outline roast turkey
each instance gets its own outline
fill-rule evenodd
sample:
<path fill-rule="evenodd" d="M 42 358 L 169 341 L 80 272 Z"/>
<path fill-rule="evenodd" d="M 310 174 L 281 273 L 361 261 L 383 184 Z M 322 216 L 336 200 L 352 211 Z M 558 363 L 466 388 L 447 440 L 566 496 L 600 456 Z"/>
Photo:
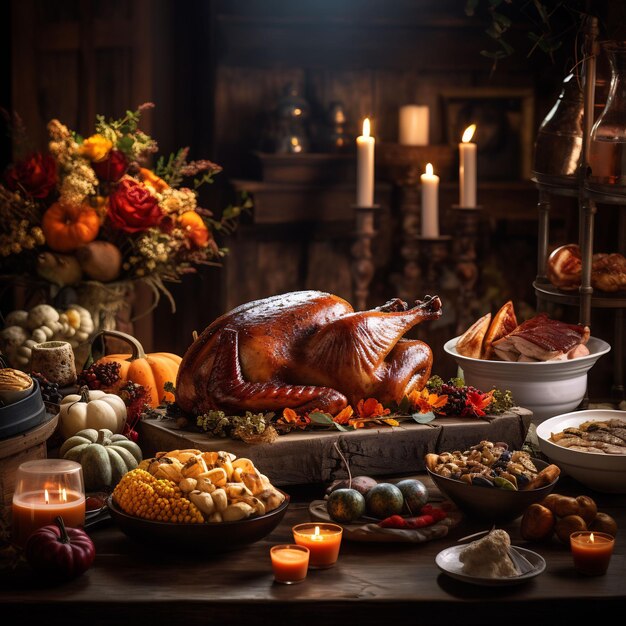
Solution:
<path fill-rule="evenodd" d="M 197 416 L 215 408 L 238 413 L 247 411 L 280 411 L 287 407 L 302 412 L 318 408 L 334 415 L 350 403 L 355 407 L 359 400 L 374 397 L 381 402 L 399 402 L 404 395 L 424 387 L 431 373 L 433 356 L 430 347 L 422 341 L 402 338 L 410 329 L 424 320 L 432 320 L 441 316 L 441 300 L 436 296 L 428 296 L 410 309 L 404 301 L 395 299 L 373 310 L 355 312 L 347 301 L 335 295 L 317 291 L 300 291 L 275 296 L 242 305 L 218 318 L 202 332 L 186 351 L 181 362 L 176 383 L 176 402 L 184 412 Z"/>

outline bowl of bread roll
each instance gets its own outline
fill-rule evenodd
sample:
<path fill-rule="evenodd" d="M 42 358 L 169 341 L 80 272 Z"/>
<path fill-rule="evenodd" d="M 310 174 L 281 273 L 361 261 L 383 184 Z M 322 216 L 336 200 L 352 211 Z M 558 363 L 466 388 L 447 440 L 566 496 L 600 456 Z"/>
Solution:
<path fill-rule="evenodd" d="M 547 313 L 540 313 L 522 322 L 518 321 L 512 301 L 507 301 L 494 315 L 487 313 L 470 325 L 465 332 L 445 343 L 444 350 L 456 361 L 465 384 L 487 391 L 493 388 L 511 391 L 515 404 L 533 412 L 532 422 L 538 424 L 551 417 L 574 410 L 579 406 L 586 392 L 588 372 L 601 357 L 610 351 L 610 345 L 602 339 L 590 336 L 590 327 L 567 323 L 551 318 Z"/>

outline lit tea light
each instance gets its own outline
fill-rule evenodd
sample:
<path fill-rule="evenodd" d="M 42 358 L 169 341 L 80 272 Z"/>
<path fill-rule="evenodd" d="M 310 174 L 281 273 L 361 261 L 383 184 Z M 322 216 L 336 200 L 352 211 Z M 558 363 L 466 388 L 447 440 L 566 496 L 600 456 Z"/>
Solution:
<path fill-rule="evenodd" d="M 309 568 L 320 569 L 332 567 L 336 563 L 339 553 L 343 530 L 341 526 L 334 524 L 320 524 L 306 523 L 294 526 L 292 530 L 295 543 L 308 548 L 310 552 L 309 563 Z"/>
<path fill-rule="evenodd" d="M 575 567 L 578 572 L 588 575 L 601 575 L 606 573 L 612 556 L 615 541 L 613 537 L 607 533 L 586 531 L 579 531 L 574 533 L 570 537 L 570 545 Z"/>
<path fill-rule="evenodd" d="M 85 522 L 85 502 L 84 485 L 81 464 L 61 459 L 46 459 L 23 463 L 18 468 L 16 475 L 16 487 L 12 501 L 12 535 L 14 543 L 23 547 L 31 533 L 40 527 L 52 524 L 57 516 L 62 516 L 67 527 L 83 527 Z"/>
<path fill-rule="evenodd" d="M 270 554 L 275 581 L 284 584 L 294 584 L 302 581 L 306 578 L 309 562 L 310 550 L 305 546 L 290 544 L 273 546 L 270 550 Z"/>

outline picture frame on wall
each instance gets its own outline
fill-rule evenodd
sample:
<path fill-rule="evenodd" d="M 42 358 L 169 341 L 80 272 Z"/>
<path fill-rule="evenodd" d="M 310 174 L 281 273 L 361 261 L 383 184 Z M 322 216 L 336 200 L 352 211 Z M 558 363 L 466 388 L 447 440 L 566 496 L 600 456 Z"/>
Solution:
<path fill-rule="evenodd" d="M 533 143 L 534 131 L 534 95 L 532 89 L 471 87 L 446 90 L 441 93 L 444 140 L 455 147 L 461 140 L 464 130 L 471 124 L 476 124 L 476 130 L 472 141 L 477 144 L 477 166 L 482 180 L 530 180 L 532 176 Z"/>

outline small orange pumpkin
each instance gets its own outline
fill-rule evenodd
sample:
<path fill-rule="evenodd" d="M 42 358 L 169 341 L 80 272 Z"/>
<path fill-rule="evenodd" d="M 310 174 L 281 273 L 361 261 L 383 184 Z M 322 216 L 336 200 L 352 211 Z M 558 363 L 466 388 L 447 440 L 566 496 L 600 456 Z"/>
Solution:
<path fill-rule="evenodd" d="M 164 391 L 164 386 L 166 382 L 176 383 L 178 371 L 182 357 L 171 353 L 160 352 L 146 354 L 140 342 L 135 338 L 121 331 L 109 330 L 102 330 L 93 337 L 92 344 L 100 336 L 111 336 L 122 340 L 131 345 L 132 354 L 114 354 L 106 355 L 97 360 L 96 363 L 118 362 L 121 366 L 120 373 L 120 381 L 122 385 L 129 380 L 144 387 L 149 397 L 146 403 L 155 408 L 164 400 L 172 403 L 175 399 L 173 393 Z"/>
<path fill-rule="evenodd" d="M 48 245 L 52 250 L 64 253 L 71 252 L 83 245 L 87 244 L 96 239 L 100 226 L 100 221 L 97 213 L 89 204 L 75 205 L 69 205 L 55 202 L 44 213 L 41 227 Z"/>
<path fill-rule="evenodd" d="M 178 221 L 181 227 L 191 241 L 198 247 L 206 247 L 211 239 L 211 235 L 204 221 L 200 215 L 194 211 L 187 211 L 178 217 Z"/>

